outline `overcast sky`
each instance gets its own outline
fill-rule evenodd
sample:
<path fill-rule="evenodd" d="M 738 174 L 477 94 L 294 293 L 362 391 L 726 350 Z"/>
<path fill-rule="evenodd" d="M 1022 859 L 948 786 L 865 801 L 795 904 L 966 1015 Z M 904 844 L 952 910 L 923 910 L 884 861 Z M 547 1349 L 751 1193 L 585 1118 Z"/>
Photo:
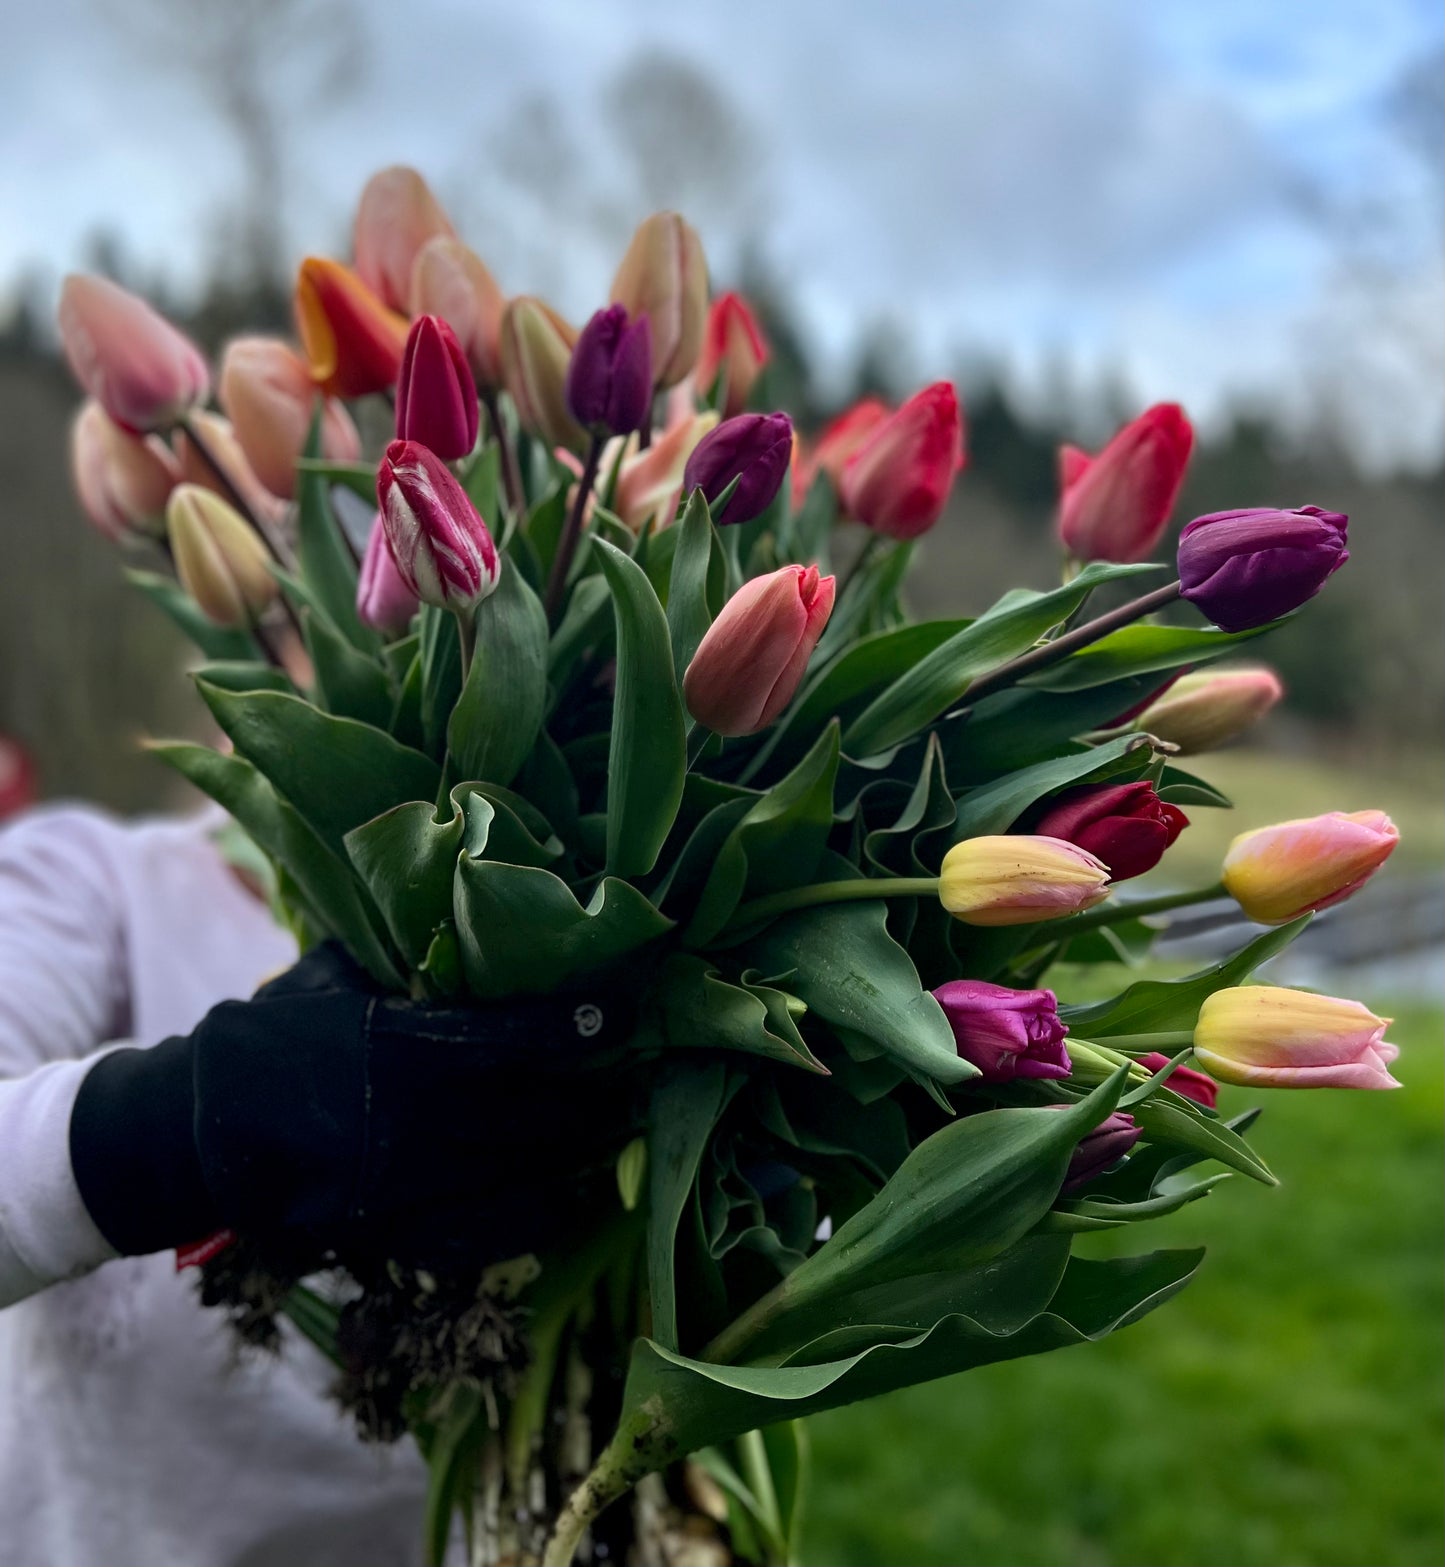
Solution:
<path fill-rule="evenodd" d="M 1001 362 L 1025 396 L 1066 367 L 1085 385 L 1109 370 L 1137 403 L 1177 396 L 1206 421 L 1240 398 L 1267 399 L 1297 415 L 1327 409 L 1376 461 L 1430 461 L 1445 442 L 1440 91 L 1442 27 L 1437 0 L 874 0 L 726 0 L 536 0 L 506 6 L 461 0 L 235 0 L 249 14 L 311 6 L 354 17 L 355 50 L 334 49 L 335 31 L 298 43 L 267 22 L 275 58 L 265 86 L 285 124 L 285 236 L 296 252 L 339 247 L 364 176 L 383 162 L 410 161 L 426 172 L 509 291 L 543 290 L 577 318 L 600 303 L 626 231 L 655 204 L 681 203 L 701 228 L 716 273 L 726 280 L 746 246 L 758 252 L 791 298 L 825 369 L 840 375 L 866 331 L 885 332 L 920 380 L 984 360 Z M 204 13 L 195 0 L 49 0 L 10 12 L 0 75 L 0 285 L 36 265 L 52 276 L 81 263 L 97 230 L 118 234 L 138 266 L 191 285 L 224 249 L 243 169 L 235 140 L 214 108 L 219 89 L 179 65 L 177 43 Z M 685 127 L 674 137 L 647 131 L 657 121 Z"/>

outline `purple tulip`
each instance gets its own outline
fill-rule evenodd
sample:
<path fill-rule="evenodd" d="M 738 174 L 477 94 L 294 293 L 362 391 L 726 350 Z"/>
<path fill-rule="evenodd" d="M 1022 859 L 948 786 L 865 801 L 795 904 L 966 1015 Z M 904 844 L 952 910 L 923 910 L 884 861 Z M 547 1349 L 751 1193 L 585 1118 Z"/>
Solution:
<path fill-rule="evenodd" d="M 396 440 L 389 445 L 378 469 L 378 500 L 388 543 L 402 580 L 422 602 L 453 611 L 467 610 L 493 591 L 499 582 L 500 560 L 485 523 L 447 466 L 428 448 L 414 441 Z"/>
<path fill-rule="evenodd" d="M 398 438 L 422 443 L 443 459 L 456 460 L 469 455 L 476 443 L 479 425 L 479 401 L 472 371 L 459 341 L 451 326 L 438 315 L 421 315 L 413 323 L 407 338 L 396 390 L 396 431 Z"/>
<path fill-rule="evenodd" d="M 1346 544 L 1347 516 L 1311 506 L 1288 511 L 1260 508 L 1215 513 L 1196 518 L 1183 529 L 1177 553 L 1182 596 L 1194 603 L 1209 620 L 1228 633 L 1254 629 L 1295 609 L 1319 592 L 1326 579 L 1349 559 Z"/>
<path fill-rule="evenodd" d="M 382 519 L 379 514 L 372 526 L 361 565 L 357 593 L 357 614 L 363 624 L 386 635 L 397 636 L 404 632 L 417 610 L 419 601 L 402 576 L 396 564 Z"/>
<path fill-rule="evenodd" d="M 1070 1075 L 1071 1063 L 1063 1042 L 1069 1029 L 1058 1019 L 1056 995 L 1048 990 L 1019 991 L 979 980 L 958 980 L 941 985 L 933 993 L 942 1007 L 955 1036 L 959 1055 L 979 1068 L 985 1082 L 1008 1082 L 1018 1078 L 1064 1078 Z"/>
<path fill-rule="evenodd" d="M 1062 1190 L 1065 1195 L 1084 1187 L 1123 1158 L 1140 1138 L 1142 1130 L 1128 1113 L 1115 1111 L 1078 1143 L 1069 1164 Z"/>
<path fill-rule="evenodd" d="M 628 311 L 620 304 L 596 311 L 580 334 L 570 357 L 565 388 L 568 409 L 577 422 L 595 431 L 624 435 L 642 428 L 649 418 L 652 401 L 652 369 L 651 328 L 646 315 L 629 324 Z"/>
<path fill-rule="evenodd" d="M 746 523 L 764 512 L 778 493 L 791 460 L 794 427 L 786 413 L 766 414 L 743 414 L 723 422 L 701 440 L 689 458 L 684 471 L 684 493 L 700 488 L 711 507 L 735 479 L 739 481 L 728 504 L 712 518 L 717 525 Z"/>

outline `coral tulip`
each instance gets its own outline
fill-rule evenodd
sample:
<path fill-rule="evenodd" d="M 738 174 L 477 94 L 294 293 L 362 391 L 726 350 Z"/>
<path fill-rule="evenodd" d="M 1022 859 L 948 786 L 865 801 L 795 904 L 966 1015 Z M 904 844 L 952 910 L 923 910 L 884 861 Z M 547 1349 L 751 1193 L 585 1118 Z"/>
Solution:
<path fill-rule="evenodd" d="M 166 503 L 181 475 L 173 453 L 155 436 L 137 437 L 117 426 L 96 401 L 86 400 L 71 427 L 71 461 L 74 486 L 89 519 L 111 542 L 123 543 L 135 535 L 164 536 Z"/>
<path fill-rule="evenodd" d="M 901 540 L 914 538 L 929 530 L 943 513 L 957 473 L 964 467 L 962 416 L 953 386 L 939 381 L 916 394 L 896 412 L 878 424 L 841 471 L 840 494 L 846 513 L 876 532 Z"/>
<path fill-rule="evenodd" d="M 706 395 L 721 376 L 723 393 L 722 414 L 726 419 L 743 412 L 762 369 L 770 359 L 770 349 L 758 323 L 747 303 L 739 294 L 728 292 L 714 300 L 708 311 L 695 377 L 699 389 Z"/>
<path fill-rule="evenodd" d="M 422 176 L 410 167 L 394 166 L 374 174 L 363 189 L 354 226 L 353 243 L 356 271 L 367 287 L 396 312 L 409 310 L 414 262 L 421 249 L 434 238 L 455 238 L 452 225 Z"/>
<path fill-rule="evenodd" d="M 1399 839 L 1398 829 L 1386 814 L 1375 809 L 1351 813 L 1334 812 L 1311 818 L 1291 820 L 1242 834 L 1233 840 L 1223 862 L 1223 883 L 1249 918 L 1261 924 L 1278 925 L 1341 902 L 1362 887 L 1392 853 Z"/>

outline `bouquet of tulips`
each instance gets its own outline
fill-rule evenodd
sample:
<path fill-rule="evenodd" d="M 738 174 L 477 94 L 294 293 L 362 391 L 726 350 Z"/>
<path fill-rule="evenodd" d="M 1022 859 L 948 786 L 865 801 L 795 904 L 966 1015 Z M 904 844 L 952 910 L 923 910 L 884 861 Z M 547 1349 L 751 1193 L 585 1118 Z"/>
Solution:
<path fill-rule="evenodd" d="M 768 401 L 767 342 L 741 298 L 711 300 L 699 237 L 672 212 L 641 224 L 602 307 L 579 332 L 539 298 L 506 298 L 414 172 L 393 168 L 368 184 L 356 219 L 354 265 L 308 258 L 296 284 L 299 343 L 245 337 L 225 349 L 213 414 L 206 362 L 178 331 L 112 283 L 71 278 L 60 309 L 65 348 L 89 398 L 75 428 L 76 481 L 94 521 L 174 565 L 131 575 L 202 649 L 196 686 L 232 748 L 164 743 L 156 754 L 225 806 L 272 867 L 277 906 L 305 945 L 330 936 L 395 993 L 480 1007 L 622 986 L 636 1003 L 625 1067 L 648 1087 L 641 1130 L 622 1126 L 580 1241 L 503 1257 L 466 1281 L 411 1280 L 416 1314 L 494 1304 L 518 1332 L 509 1357 L 407 1374 L 396 1405 L 434 1470 L 427 1533 L 438 1558 L 460 1512 L 477 1561 L 585 1559 L 598 1537 L 644 1561 L 673 1559 L 687 1531 L 712 1530 L 717 1560 L 791 1560 L 803 1477 L 800 1416 L 983 1364 L 1097 1339 L 1159 1307 L 1188 1282 L 1202 1254 L 1170 1249 L 1095 1261 L 1069 1255 L 1074 1236 L 1166 1217 L 1232 1173 L 1271 1185 L 1267 1164 L 1216 1106 L 1216 1085 L 1393 1087 L 1383 1021 L 1357 1002 L 1244 983 L 1321 909 L 1355 891 L 1394 848 L 1395 828 L 1377 811 L 1275 824 L 1236 839 L 1218 884 L 1130 900 L 1116 887 L 1156 866 L 1197 810 L 1229 803 L 1181 764 L 1256 721 L 1281 694 L 1268 669 L 1210 667 L 1296 611 L 1344 564 L 1346 517 L 1316 508 L 1233 510 L 1189 522 L 1172 568 L 1153 563 L 1193 442 L 1177 406 L 1152 408 L 1095 454 L 1061 453 L 1062 585 L 1014 590 L 973 618 L 912 622 L 902 596 L 914 549 L 942 516 L 965 458 L 954 389 L 934 384 L 897 408 L 861 403 L 810 443 Z M 1087 1005 L 1045 987 L 1051 968 L 1138 963 L 1169 910 L 1228 894 L 1262 929 L 1235 954 L 1183 979 L 1139 979 Z M 284 1308 L 313 1340 L 343 1360 L 347 1304 L 315 1278 L 289 1288 Z M 395 434 L 366 458 L 348 405 Z M 1134 596 L 1089 619 L 1093 593 Z"/>

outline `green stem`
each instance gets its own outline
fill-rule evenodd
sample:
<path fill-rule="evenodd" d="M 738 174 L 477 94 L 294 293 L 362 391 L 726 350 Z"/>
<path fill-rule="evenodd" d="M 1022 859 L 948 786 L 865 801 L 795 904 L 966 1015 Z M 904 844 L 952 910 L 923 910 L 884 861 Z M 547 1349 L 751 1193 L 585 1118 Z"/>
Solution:
<path fill-rule="evenodd" d="M 1193 1043 L 1193 1030 L 1174 1030 L 1149 1033 L 1112 1035 L 1083 1041 L 1113 1051 L 1169 1054 Z"/>
<path fill-rule="evenodd" d="M 574 502 L 553 560 L 545 594 L 545 608 L 550 622 L 555 618 L 565 587 L 568 573 L 580 539 L 588 500 L 593 492 L 604 444 L 604 436 L 593 433 Z"/>
<path fill-rule="evenodd" d="M 970 704 L 1064 658 L 1120 628 L 1166 605 L 1179 596 L 1182 585 L 1177 580 L 1035 648 L 998 668 L 969 686 L 967 693 Z"/>
<path fill-rule="evenodd" d="M 476 642 L 475 607 L 464 610 L 453 611 L 457 623 L 459 639 L 462 687 L 465 687 L 470 669 Z"/>
<path fill-rule="evenodd" d="M 1106 906 L 1056 923 L 1048 931 L 1050 939 L 1066 940 L 1083 931 L 1109 925 L 1126 919 L 1146 917 L 1180 908 L 1216 900 L 1227 895 L 1223 883 L 1219 882 L 1191 892 L 1160 895 L 1153 898 Z"/>
<path fill-rule="evenodd" d="M 586 1531 L 601 1512 L 656 1466 L 648 1454 L 647 1439 L 652 1427 L 635 1418 L 618 1431 L 587 1477 L 568 1499 L 557 1519 L 542 1556 L 542 1567 L 572 1567 Z"/>
<path fill-rule="evenodd" d="M 686 753 L 685 772 L 690 772 L 706 748 L 714 732 L 701 724 L 696 724 L 689 733 L 686 743 Z"/>
<path fill-rule="evenodd" d="M 907 878 L 869 877 L 819 883 L 767 895 L 740 905 L 729 922 L 730 929 L 768 920 L 797 909 L 823 904 L 901 897 L 937 896 L 941 880 L 936 877 L 915 877 Z"/>
<path fill-rule="evenodd" d="M 481 401 L 487 413 L 490 429 L 499 446 L 503 484 L 509 510 L 521 521 L 525 514 L 525 497 L 517 457 L 502 420 L 496 393 L 489 388 L 481 389 Z"/>
<path fill-rule="evenodd" d="M 856 579 L 876 557 L 886 540 L 882 534 L 873 533 L 863 545 L 837 585 L 834 602 L 840 604 Z"/>

